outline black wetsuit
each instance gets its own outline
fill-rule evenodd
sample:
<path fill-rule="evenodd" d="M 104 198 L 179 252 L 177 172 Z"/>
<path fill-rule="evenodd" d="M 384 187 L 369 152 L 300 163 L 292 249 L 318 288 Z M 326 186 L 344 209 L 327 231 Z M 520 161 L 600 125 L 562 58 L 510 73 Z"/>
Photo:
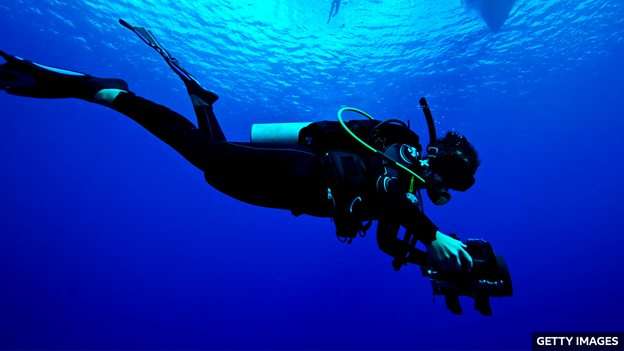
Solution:
<path fill-rule="evenodd" d="M 291 210 L 295 215 L 304 214 L 334 218 L 338 236 L 352 238 L 364 228 L 363 221 L 380 220 L 379 241 L 382 249 L 395 257 L 404 256 L 406 246 L 396 238 L 398 226 L 402 225 L 416 238 L 426 242 L 435 238 L 436 228 L 422 212 L 414 190 L 409 187 L 411 176 L 398 170 L 382 157 L 368 152 L 355 142 L 334 122 L 316 122 L 305 128 L 308 135 L 301 130 L 299 143 L 291 146 L 263 146 L 227 141 L 213 111 L 213 105 L 218 99 L 217 95 L 203 88 L 192 77 L 181 75 L 191 97 L 197 118 L 197 127 L 184 117 L 168 108 L 132 94 L 123 80 L 100 78 L 37 64 L 0 52 L 7 63 L 0 65 L 0 88 L 15 95 L 45 98 L 75 97 L 109 106 L 127 116 L 173 148 L 204 173 L 206 181 L 220 191 L 244 202 L 259 206 Z M 409 167 L 417 167 L 419 138 L 406 127 L 394 126 L 388 121 L 350 121 L 351 126 L 367 135 L 391 158 Z M 98 95 L 108 90 L 116 91 L 115 95 L 107 99 Z"/>
<path fill-rule="evenodd" d="M 403 226 L 418 239 L 427 242 L 435 238 L 436 227 L 422 212 L 418 198 L 408 190 L 410 178 L 380 158 L 375 156 L 365 157 L 363 153 L 332 151 L 322 154 L 304 146 L 281 147 L 262 147 L 250 144 L 227 141 L 214 115 L 211 104 L 205 106 L 207 118 L 202 129 L 197 127 L 184 117 L 168 108 L 124 91 L 114 100 L 112 107 L 135 121 L 157 137 L 172 147 L 196 167 L 203 171 L 206 181 L 220 191 L 242 201 L 255 205 L 289 210 L 296 214 L 304 214 L 337 218 L 337 227 L 346 216 L 351 223 L 376 219 L 381 220 L 378 229 L 378 242 L 381 249 L 394 257 L 405 255 L 413 245 L 397 239 L 398 226 Z M 348 182 L 351 189 L 347 191 L 331 177 L 336 164 L 326 160 L 339 158 L 344 155 L 362 164 L 352 170 L 363 180 L 358 185 L 351 176 L 343 181 Z M 386 149 L 386 154 L 408 166 L 418 161 L 416 148 L 403 144 L 393 144 Z"/>
<path fill-rule="evenodd" d="M 200 129 L 184 117 L 168 108 L 130 93 L 121 93 L 114 101 L 113 108 L 134 120 L 154 135 L 172 147 L 195 166 L 204 172 L 206 181 L 220 191 L 244 202 L 265 207 L 288 209 L 319 216 L 326 216 L 324 201 L 322 197 L 321 172 L 319 157 L 313 153 L 297 147 L 283 148 L 257 147 L 247 143 L 236 143 L 227 141 L 212 111 L 212 106 L 205 106 L 209 113 L 208 122 L 211 129 Z"/>

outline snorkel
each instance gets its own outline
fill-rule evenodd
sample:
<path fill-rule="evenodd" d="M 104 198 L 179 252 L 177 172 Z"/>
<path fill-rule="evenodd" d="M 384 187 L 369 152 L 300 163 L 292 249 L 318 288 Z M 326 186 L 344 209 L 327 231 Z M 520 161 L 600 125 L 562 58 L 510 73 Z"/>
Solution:
<path fill-rule="evenodd" d="M 420 106 L 422 110 L 426 120 L 428 131 L 429 141 L 428 148 L 433 146 L 432 145 L 437 139 L 437 134 L 433 117 L 432 113 L 428 105 L 427 98 L 421 97 L 419 101 Z"/>
<path fill-rule="evenodd" d="M 450 201 L 451 196 L 447 188 L 442 185 L 442 179 L 431 171 L 429 162 L 431 158 L 436 157 L 439 150 L 436 146 L 434 146 L 437 140 L 437 133 L 432 113 L 427 101 L 425 97 L 421 97 L 419 103 L 425 117 L 428 133 L 429 140 L 427 148 L 427 154 L 425 158 L 429 169 L 430 179 L 427 189 L 427 193 L 432 202 L 437 205 L 444 205 Z"/>

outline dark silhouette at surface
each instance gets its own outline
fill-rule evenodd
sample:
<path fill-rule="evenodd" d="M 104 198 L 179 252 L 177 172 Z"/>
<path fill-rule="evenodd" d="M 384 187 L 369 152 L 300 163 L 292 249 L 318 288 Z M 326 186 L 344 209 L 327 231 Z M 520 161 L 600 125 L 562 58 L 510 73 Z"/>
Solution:
<path fill-rule="evenodd" d="M 465 6 L 478 12 L 481 17 L 492 31 L 498 31 L 501 29 L 508 18 L 512 8 L 516 0 L 463 0 Z"/>
<path fill-rule="evenodd" d="M 332 2 L 327 23 L 330 23 L 331 19 L 335 17 L 338 13 L 340 9 L 341 1 L 342 0 L 332 0 Z"/>

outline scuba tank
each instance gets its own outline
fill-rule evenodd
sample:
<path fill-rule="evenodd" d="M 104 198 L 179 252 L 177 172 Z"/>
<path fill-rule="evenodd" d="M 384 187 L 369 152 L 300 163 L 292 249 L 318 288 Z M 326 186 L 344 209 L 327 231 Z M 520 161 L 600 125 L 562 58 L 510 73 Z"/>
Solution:
<path fill-rule="evenodd" d="M 258 145 L 266 144 L 279 145 L 293 145 L 299 143 L 299 135 L 301 130 L 311 124 L 313 122 L 293 122 L 291 123 L 271 123 L 253 124 L 251 128 L 251 138 L 250 143 Z"/>
<path fill-rule="evenodd" d="M 403 162 L 399 162 L 399 156 L 386 154 L 385 149 L 394 144 L 412 145 L 417 151 L 417 155 L 421 155 L 422 149 L 419 136 L 411 130 L 408 124 L 398 119 L 377 120 L 364 111 L 348 107 L 338 110 L 337 121 L 326 121 L 291 123 L 277 123 L 253 124 L 251 131 L 251 143 L 260 146 L 264 145 L 302 147 L 318 155 L 324 170 L 323 181 L 328 190 L 328 198 L 332 206 L 331 213 L 338 238 L 350 243 L 358 234 L 365 233 L 371 224 L 364 224 L 362 220 L 366 217 L 366 207 L 360 207 L 365 201 L 363 191 L 370 183 L 368 166 L 363 158 L 365 153 L 373 153 L 391 167 L 407 172 L 410 177 L 410 191 L 420 197 L 419 190 L 426 181 L 417 173 L 423 171 L 414 163 L 415 168 Z M 356 113 L 367 118 L 344 121 L 342 116 L 346 112 Z M 433 120 L 428 118 L 428 122 Z"/>
<path fill-rule="evenodd" d="M 435 177 L 428 168 L 415 170 L 384 154 L 382 150 L 394 143 L 401 143 L 415 146 L 422 156 L 422 150 L 418 135 L 412 131 L 406 123 L 397 119 L 377 120 L 364 111 L 350 107 L 342 107 L 337 114 L 338 121 L 301 122 L 253 124 L 251 131 L 251 143 L 258 145 L 280 145 L 303 146 L 320 155 L 335 151 L 359 153 L 364 149 L 385 159 L 392 166 L 405 172 L 411 177 L 410 188 L 414 191 L 425 188 L 432 202 L 438 205 L 442 205 L 450 201 L 450 192 L 443 186 L 439 177 Z M 419 103 L 426 120 L 429 139 L 426 151 L 437 149 L 433 146 L 437 140 L 437 135 L 433 116 L 425 98 L 420 98 Z M 356 120 L 344 121 L 342 115 L 346 112 L 353 112 L 368 118 L 363 120 Z"/>
<path fill-rule="evenodd" d="M 344 151 L 362 153 L 362 145 L 354 140 L 351 134 L 345 132 L 345 128 L 337 121 L 326 121 L 306 122 L 264 123 L 252 124 L 250 142 L 256 145 L 266 145 L 303 146 L 318 154 L 322 154 L 333 151 Z M 411 130 L 405 122 L 395 119 L 390 119 L 384 121 L 369 119 L 367 120 L 352 120 L 344 122 L 345 126 L 367 144 L 376 149 L 383 149 L 394 143 L 400 143 L 413 145 L 421 151 L 419 136 Z"/>
<path fill-rule="evenodd" d="M 362 146 L 353 139 L 344 129 L 338 121 L 326 121 L 306 122 L 266 123 L 252 124 L 250 143 L 257 145 L 276 145 L 293 146 L 298 145 L 308 147 L 314 152 L 320 154 L 336 150 L 345 151 L 362 152 Z M 378 148 L 383 148 L 387 142 L 380 140 L 382 134 L 393 141 L 414 144 L 419 144 L 418 136 L 405 127 L 377 120 L 351 120 L 346 122 L 347 127 L 368 142 Z M 410 132 L 409 136 L 399 137 L 402 135 Z"/>

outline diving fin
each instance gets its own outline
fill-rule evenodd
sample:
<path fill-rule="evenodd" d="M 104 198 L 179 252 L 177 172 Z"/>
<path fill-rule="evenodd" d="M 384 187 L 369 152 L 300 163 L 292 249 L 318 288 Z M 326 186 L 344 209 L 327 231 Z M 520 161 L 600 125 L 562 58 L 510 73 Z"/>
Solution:
<path fill-rule="evenodd" d="M 40 98 L 78 98 L 90 101 L 97 102 L 96 95 L 101 89 L 110 89 L 129 90 L 126 82 L 120 79 L 99 78 L 82 73 L 54 67 L 47 66 L 34 62 L 0 51 L 0 56 L 6 62 L 0 65 L 0 90 L 4 90 L 11 95 Z"/>
<path fill-rule="evenodd" d="M 193 101 L 193 105 L 200 104 L 212 104 L 219 98 L 216 94 L 203 88 L 197 79 L 194 78 L 187 70 L 182 67 L 177 59 L 171 55 L 167 49 L 163 47 L 154 35 L 149 29 L 142 27 L 134 26 L 120 18 L 119 23 L 136 34 L 143 42 L 155 50 L 159 54 L 160 54 L 173 71 L 180 77 L 186 86 Z"/>
<path fill-rule="evenodd" d="M 206 132 L 217 140 L 225 140 L 224 134 L 217 122 L 212 109 L 212 105 L 218 100 L 218 95 L 202 87 L 198 80 L 193 77 L 189 72 L 180 65 L 179 61 L 170 54 L 160 43 L 151 31 L 147 28 L 130 25 L 127 21 L 120 18 L 119 23 L 136 34 L 143 42 L 159 53 L 170 67 L 180 78 L 184 83 L 191 99 L 196 116 L 199 129 Z"/>

